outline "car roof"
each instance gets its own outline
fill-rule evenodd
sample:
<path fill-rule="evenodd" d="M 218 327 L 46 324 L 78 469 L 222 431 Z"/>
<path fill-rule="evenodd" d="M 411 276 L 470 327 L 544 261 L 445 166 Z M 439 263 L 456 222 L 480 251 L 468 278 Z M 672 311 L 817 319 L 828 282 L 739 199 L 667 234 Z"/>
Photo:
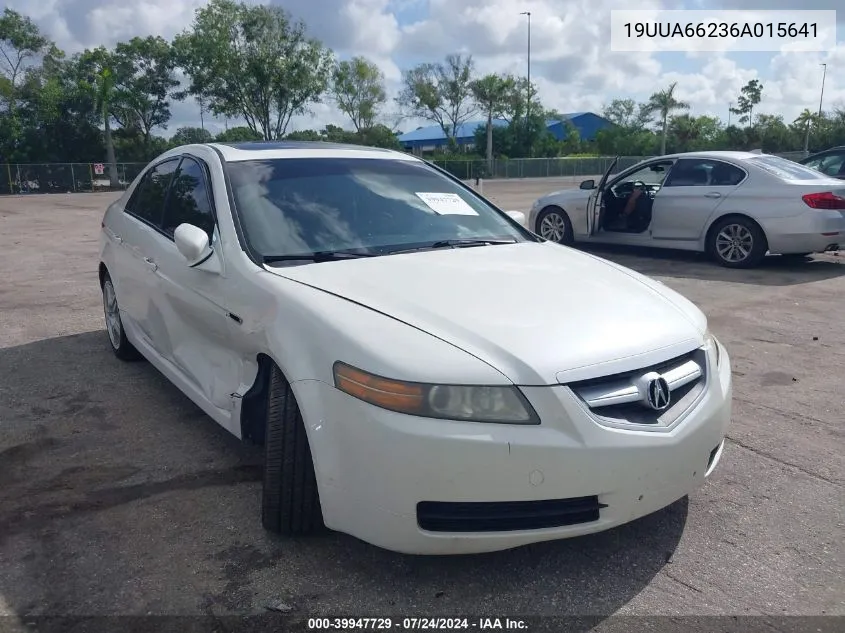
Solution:
<path fill-rule="evenodd" d="M 715 150 L 711 151 L 703 151 L 668 154 L 659 158 L 673 159 L 676 158 L 702 158 L 723 159 L 741 161 L 761 156 L 766 154 L 757 153 L 746 151 L 720 151 Z"/>
<path fill-rule="evenodd" d="M 251 142 L 221 143 L 208 143 L 207 145 L 217 150 L 226 162 L 237 162 L 247 160 L 285 159 L 286 158 L 350 158 L 419 161 L 419 159 L 403 152 L 380 148 L 357 145 L 312 141 L 253 141 Z"/>
<path fill-rule="evenodd" d="M 825 155 L 829 153 L 837 153 L 845 151 L 845 146 L 835 146 L 827 149 L 812 153 L 805 157 L 801 159 L 802 162 L 809 160 L 816 157 Z"/>

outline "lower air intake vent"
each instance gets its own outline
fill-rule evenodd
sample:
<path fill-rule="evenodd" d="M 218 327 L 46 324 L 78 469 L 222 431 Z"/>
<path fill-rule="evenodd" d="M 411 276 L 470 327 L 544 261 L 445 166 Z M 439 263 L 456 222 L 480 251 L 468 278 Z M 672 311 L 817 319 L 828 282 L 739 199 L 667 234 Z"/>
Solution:
<path fill-rule="evenodd" d="M 600 509 L 606 506 L 598 502 L 597 496 L 553 500 L 506 502 L 420 502 L 417 506 L 418 523 L 421 529 L 436 532 L 496 532 L 543 529 L 586 523 L 598 520 Z"/>

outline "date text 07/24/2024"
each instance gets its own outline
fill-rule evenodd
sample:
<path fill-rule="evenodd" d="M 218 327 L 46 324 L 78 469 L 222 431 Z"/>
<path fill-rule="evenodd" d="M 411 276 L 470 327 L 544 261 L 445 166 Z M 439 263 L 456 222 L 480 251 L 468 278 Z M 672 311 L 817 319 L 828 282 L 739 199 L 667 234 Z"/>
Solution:
<path fill-rule="evenodd" d="M 528 625 L 524 620 L 513 618 L 485 617 L 477 618 L 451 617 L 418 617 L 388 618 L 319 618 L 308 618 L 307 627 L 309 631 L 401 630 L 409 631 L 500 630 L 527 631 Z"/>

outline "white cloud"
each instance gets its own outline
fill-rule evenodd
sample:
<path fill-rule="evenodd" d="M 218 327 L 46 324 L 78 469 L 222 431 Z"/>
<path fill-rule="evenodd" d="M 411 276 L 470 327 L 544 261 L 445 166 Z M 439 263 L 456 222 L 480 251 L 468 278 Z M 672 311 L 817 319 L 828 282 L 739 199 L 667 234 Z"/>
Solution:
<path fill-rule="evenodd" d="M 598 110 L 613 98 L 647 99 L 650 93 L 678 81 L 678 95 L 692 104 L 692 112 L 726 117 L 728 104 L 748 80 L 759 77 L 765 88 L 758 112 L 781 114 L 789 121 L 805 108 L 818 109 L 822 62 L 829 64 L 824 93 L 826 108 L 845 102 L 845 44 L 841 41 L 827 53 L 773 53 L 761 63 L 744 61 L 749 57 L 703 52 L 684 54 L 615 53 L 610 50 L 610 9 L 630 9 L 630 2 L 619 0 L 271 0 L 305 21 L 311 33 L 342 56 L 363 55 L 376 62 L 385 74 L 389 94 L 394 97 L 401 83 L 401 69 L 422 61 L 440 60 L 450 52 L 472 53 L 480 72 L 525 73 L 527 20 L 520 12 L 531 11 L 532 77 L 546 106 L 562 111 Z M 155 34 L 170 38 L 190 24 L 195 9 L 206 0 L 137 0 L 131 3 L 114 0 L 7 0 L 7 5 L 33 17 L 50 37 L 71 52 L 140 35 Z M 757 10 L 795 8 L 792 0 L 645 0 L 636 6 L 641 10 L 689 8 Z M 293 129 L 318 128 L 327 123 L 347 125 L 343 116 L 326 103 L 315 106 L 313 115 L 295 119 Z M 173 118 L 166 133 L 171 134 L 180 126 L 199 124 L 198 107 L 193 102 L 173 103 Z M 842 0 L 806 0 L 800 9 L 835 9 Z M 421 16 L 414 24 L 400 24 L 408 15 Z M 223 121 L 207 121 L 207 127 L 222 129 Z M 406 121 L 402 129 L 416 128 L 418 121 Z M 392 114 L 397 110 L 391 102 L 386 109 Z M 838 20 L 842 23 L 845 12 L 839 11 Z"/>

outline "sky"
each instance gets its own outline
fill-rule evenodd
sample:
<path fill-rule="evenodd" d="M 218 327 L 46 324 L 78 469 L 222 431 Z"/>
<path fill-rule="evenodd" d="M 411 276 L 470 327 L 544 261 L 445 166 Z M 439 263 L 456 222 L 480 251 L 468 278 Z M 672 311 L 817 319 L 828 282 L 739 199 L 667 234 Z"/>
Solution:
<path fill-rule="evenodd" d="M 379 65 L 384 73 L 389 96 L 397 95 L 403 71 L 419 63 L 442 60 L 448 53 L 472 54 L 479 74 L 494 72 L 524 75 L 527 67 L 527 17 L 519 13 L 531 11 L 531 77 L 545 106 L 563 112 L 591 111 L 598 113 L 615 97 L 645 101 L 650 94 L 677 81 L 676 96 L 690 103 L 692 115 L 711 114 L 727 120 L 729 105 L 748 81 L 757 78 L 764 85 L 763 98 L 756 112 L 781 115 L 789 123 L 805 108 L 818 111 L 822 79 L 822 63 L 827 63 L 823 108 L 845 107 L 845 7 L 837 13 L 836 45 L 823 52 L 612 52 L 610 41 L 611 9 L 630 9 L 631 3 L 619 0 L 264 0 L 265 4 L 278 4 L 306 23 L 309 34 L 334 50 L 340 60 L 361 54 Z M 195 10 L 208 0 L 6 0 L 6 5 L 33 18 L 43 31 L 68 53 L 150 34 L 170 38 L 191 25 Z M 709 10 L 795 10 L 835 9 L 839 0 L 640 0 L 637 10 L 682 9 Z M 349 122 L 330 102 L 314 105 L 312 114 L 294 118 L 288 131 L 334 124 L 352 129 Z M 161 135 L 171 136 L 179 126 L 200 125 L 199 109 L 193 100 L 172 104 L 173 118 Z M 427 122 L 404 118 L 391 98 L 385 108 L 384 122 L 406 132 Z M 214 133 L 225 128 L 227 122 L 206 117 L 205 126 Z"/>

